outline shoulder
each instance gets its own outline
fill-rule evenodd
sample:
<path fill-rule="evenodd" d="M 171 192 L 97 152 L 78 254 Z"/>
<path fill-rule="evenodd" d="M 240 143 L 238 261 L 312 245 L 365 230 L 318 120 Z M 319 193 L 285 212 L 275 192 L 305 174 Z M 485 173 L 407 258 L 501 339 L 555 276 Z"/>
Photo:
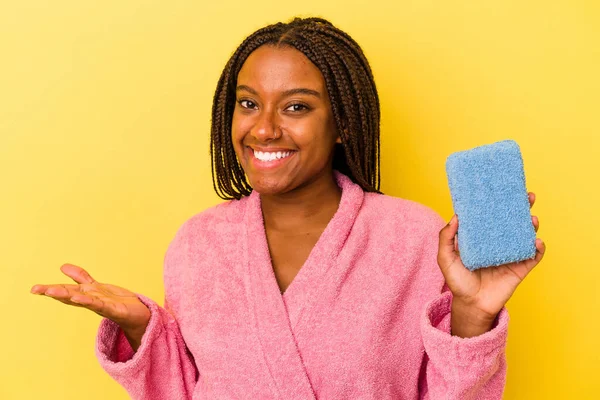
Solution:
<path fill-rule="evenodd" d="M 180 282 L 181 277 L 190 276 L 185 272 L 190 268 L 198 267 L 200 261 L 207 259 L 218 259 L 235 256 L 235 250 L 244 219 L 243 217 L 245 198 L 244 199 L 227 201 L 208 208 L 190 217 L 181 224 L 171 238 L 165 253 L 163 275 L 166 286 L 172 285 L 176 282 Z"/>
<path fill-rule="evenodd" d="M 190 217 L 184 224 L 196 228 L 207 223 L 213 223 L 234 222 L 239 221 L 245 208 L 243 206 L 249 197 L 245 197 L 240 200 L 228 200 L 206 209 Z"/>
<path fill-rule="evenodd" d="M 177 231 L 187 235 L 202 232 L 206 232 L 218 228 L 222 228 L 223 224 L 233 224 L 240 223 L 242 219 L 244 210 L 243 204 L 245 203 L 246 198 L 239 200 L 229 200 L 208 208 L 198 213 L 193 215 L 183 222 Z"/>
<path fill-rule="evenodd" d="M 171 240 L 169 246 L 169 250 L 174 250 L 178 252 L 187 250 L 190 246 L 197 247 L 198 245 L 207 244 L 214 241 L 215 236 L 230 236 L 229 234 L 239 231 L 240 226 L 243 222 L 244 204 L 247 198 L 239 200 L 232 200 L 223 202 L 211 207 L 191 216 L 178 227 Z"/>
<path fill-rule="evenodd" d="M 361 212 L 363 218 L 378 226 L 393 229 L 396 233 L 403 232 L 417 239 L 422 239 L 429 236 L 435 232 L 436 236 L 446 223 L 439 213 L 434 210 L 430 207 L 412 200 L 375 193 L 365 193 L 364 203 Z"/>

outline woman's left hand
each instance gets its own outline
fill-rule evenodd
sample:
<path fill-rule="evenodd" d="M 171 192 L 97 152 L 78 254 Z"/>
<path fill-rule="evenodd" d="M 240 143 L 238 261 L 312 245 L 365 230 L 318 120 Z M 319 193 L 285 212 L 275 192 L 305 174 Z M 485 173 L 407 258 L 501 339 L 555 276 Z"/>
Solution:
<path fill-rule="evenodd" d="M 456 336 L 465 337 L 477 336 L 490 330 L 496 317 L 512 295 L 518 286 L 528 274 L 543 258 L 546 248 L 542 240 L 537 238 L 535 244 L 537 250 L 534 258 L 519 262 L 515 262 L 498 266 L 482 268 L 472 271 L 466 268 L 460 258 L 456 236 L 458 229 L 458 219 L 455 214 L 450 222 L 441 230 L 439 235 L 438 264 L 447 284 L 453 295 L 451 316 L 452 334 Z M 539 219 L 535 216 L 531 217 L 536 233 L 539 227 Z M 529 198 L 530 208 L 535 203 L 535 193 L 529 192 Z"/>

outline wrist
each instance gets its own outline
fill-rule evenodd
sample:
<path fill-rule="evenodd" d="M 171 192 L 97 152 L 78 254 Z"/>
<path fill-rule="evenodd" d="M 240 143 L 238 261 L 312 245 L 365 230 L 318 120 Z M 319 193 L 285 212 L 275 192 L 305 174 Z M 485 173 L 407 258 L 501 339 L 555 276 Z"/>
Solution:
<path fill-rule="evenodd" d="M 120 327 L 124 334 L 134 351 L 136 351 L 140 347 L 142 338 L 144 335 L 150 320 L 150 313 L 148 309 L 148 314 L 147 318 L 144 318 L 142 322 L 135 325 L 119 324 Z"/>
<path fill-rule="evenodd" d="M 491 330 L 498 314 L 492 315 L 482 312 L 472 305 L 458 299 L 453 299 L 451 309 L 451 335 L 466 338 L 478 336 Z"/>
<path fill-rule="evenodd" d="M 134 351 L 136 351 L 141 345 L 141 341 L 144 335 L 146 327 L 142 328 L 125 328 L 121 327 L 122 330 L 126 338 Z"/>

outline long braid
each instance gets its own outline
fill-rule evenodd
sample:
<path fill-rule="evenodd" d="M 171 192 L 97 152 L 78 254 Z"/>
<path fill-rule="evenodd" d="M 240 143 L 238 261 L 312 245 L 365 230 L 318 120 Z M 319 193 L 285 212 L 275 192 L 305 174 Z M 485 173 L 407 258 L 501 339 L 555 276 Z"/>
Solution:
<path fill-rule="evenodd" d="M 295 18 L 288 23 L 278 23 L 259 29 L 244 40 L 229 59 L 219 79 L 213 100 L 211 136 L 211 162 L 214 188 L 219 197 L 227 200 L 238 199 L 251 193 L 252 189 L 235 154 L 231 134 L 237 77 L 245 61 L 252 52 L 262 45 L 290 46 L 302 52 L 322 73 L 330 99 L 333 116 L 342 144 L 335 144 L 333 167 L 348 176 L 366 191 L 380 193 L 380 105 L 376 86 L 370 66 L 360 46 L 346 33 L 337 28 L 326 19 L 314 18 Z"/>

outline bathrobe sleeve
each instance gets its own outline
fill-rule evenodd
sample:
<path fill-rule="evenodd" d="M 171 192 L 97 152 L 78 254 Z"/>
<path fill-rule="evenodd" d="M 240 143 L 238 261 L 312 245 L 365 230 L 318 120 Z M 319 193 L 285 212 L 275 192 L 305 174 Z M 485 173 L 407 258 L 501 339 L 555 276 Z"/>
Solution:
<path fill-rule="evenodd" d="M 425 400 L 483 400 L 502 399 L 506 377 L 506 358 L 505 351 L 507 338 L 509 315 L 505 307 L 500 311 L 490 331 L 475 337 L 463 338 L 451 335 L 451 313 L 452 295 L 437 264 L 437 254 L 439 238 L 439 230 L 446 224 L 439 216 L 436 229 L 426 241 L 425 250 L 427 268 L 433 275 L 431 280 L 439 283 L 442 288 L 440 293 L 427 303 L 420 317 L 420 329 L 425 352 L 419 378 L 419 398 Z"/>
<path fill-rule="evenodd" d="M 420 384 L 420 399 L 458 399 L 462 400 L 479 399 L 502 399 L 506 376 L 506 364 L 505 351 L 509 316 L 505 307 L 501 310 L 491 330 L 479 336 L 468 338 L 462 338 L 450 335 L 452 295 L 450 291 L 446 291 L 428 304 L 420 322 L 423 342 L 425 348 L 424 365 L 421 371 Z"/>
<path fill-rule="evenodd" d="M 96 354 L 102 368 L 126 390 L 132 399 L 156 400 L 163 399 L 191 399 L 194 387 L 198 378 L 194 361 L 185 344 L 176 321 L 168 310 L 159 306 L 149 298 L 138 294 L 138 298 L 151 310 L 151 318 L 138 350 L 134 352 L 120 327 L 109 319 L 102 319 L 97 337 L 96 348 Z"/>
<path fill-rule="evenodd" d="M 95 352 L 102 368 L 127 391 L 131 398 L 140 400 L 191 399 L 198 377 L 198 372 L 193 358 L 185 343 L 170 303 L 170 281 L 165 279 L 165 306 L 162 307 L 149 298 L 137 293 L 138 298 L 150 309 L 151 317 L 138 349 L 135 353 L 120 327 L 114 322 L 105 318 L 101 321 L 97 336 Z M 166 272 L 184 262 L 187 247 L 186 236 L 182 226 L 170 245 L 165 256 L 165 277 L 171 276 Z"/>

